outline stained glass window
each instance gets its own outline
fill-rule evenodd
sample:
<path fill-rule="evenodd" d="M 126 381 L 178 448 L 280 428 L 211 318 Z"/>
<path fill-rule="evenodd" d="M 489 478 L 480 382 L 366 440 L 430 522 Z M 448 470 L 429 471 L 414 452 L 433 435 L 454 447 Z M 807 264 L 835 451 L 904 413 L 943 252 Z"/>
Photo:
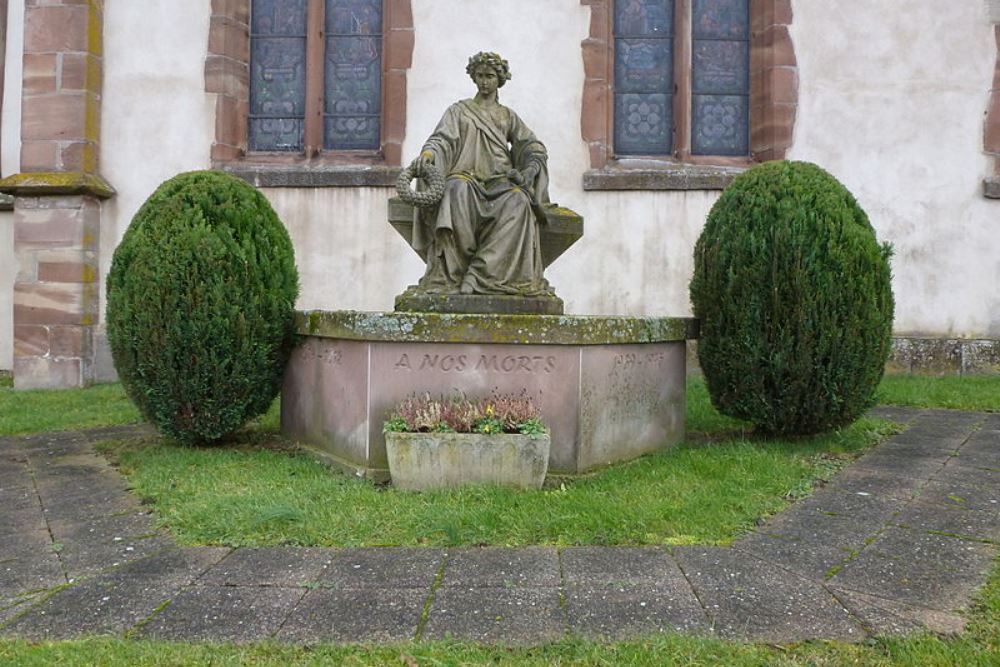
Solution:
<path fill-rule="evenodd" d="M 615 152 L 622 155 L 652 155 L 669 153 L 673 142 L 673 0 L 617 0 L 615 4 L 614 30 L 615 38 Z"/>
<path fill-rule="evenodd" d="M 383 0 L 325 0 L 321 5 L 325 38 L 320 61 L 316 44 L 306 35 L 310 19 L 307 0 L 253 0 L 251 23 L 251 76 L 249 149 L 260 151 L 301 151 L 305 149 L 307 91 L 311 100 L 322 98 L 322 128 L 317 124 L 309 126 L 310 142 L 319 142 L 321 130 L 323 148 L 331 150 L 379 150 L 380 138 Z M 318 86 L 321 79 L 323 90 L 307 90 L 307 86 Z"/>
<path fill-rule="evenodd" d="M 749 0 L 693 0 L 692 15 L 692 89 L 691 152 L 696 155 L 747 155 L 749 141 Z"/>
<path fill-rule="evenodd" d="M 328 149 L 378 149 L 380 138 L 382 37 L 382 0 L 326 0 L 326 36 L 324 126 L 324 147 Z"/>
<path fill-rule="evenodd" d="M 251 150 L 274 151 L 299 151 L 303 149 L 304 133 L 306 67 L 306 0 L 254 0 L 251 24 L 251 67 L 249 145 Z"/>
<path fill-rule="evenodd" d="M 616 154 L 626 156 L 676 154 L 682 158 L 688 155 L 745 156 L 749 150 L 749 0 L 614 0 L 614 149 Z M 675 126 L 682 129 L 675 137 Z"/>

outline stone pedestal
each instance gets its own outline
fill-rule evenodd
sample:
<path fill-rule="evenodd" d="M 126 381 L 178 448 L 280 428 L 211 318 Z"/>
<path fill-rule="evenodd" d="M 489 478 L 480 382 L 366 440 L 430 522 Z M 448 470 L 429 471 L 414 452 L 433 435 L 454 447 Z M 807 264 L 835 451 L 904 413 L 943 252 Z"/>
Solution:
<path fill-rule="evenodd" d="M 391 408 L 407 396 L 426 392 L 437 395 L 459 392 L 469 396 L 525 392 L 535 399 L 551 432 L 549 474 L 576 474 L 674 445 L 684 437 L 685 341 L 694 336 L 692 319 L 478 314 L 312 312 L 298 314 L 298 333 L 304 337 L 288 364 L 282 394 L 282 433 L 309 446 L 324 459 L 366 477 L 386 479 L 387 466 L 382 424 Z"/>

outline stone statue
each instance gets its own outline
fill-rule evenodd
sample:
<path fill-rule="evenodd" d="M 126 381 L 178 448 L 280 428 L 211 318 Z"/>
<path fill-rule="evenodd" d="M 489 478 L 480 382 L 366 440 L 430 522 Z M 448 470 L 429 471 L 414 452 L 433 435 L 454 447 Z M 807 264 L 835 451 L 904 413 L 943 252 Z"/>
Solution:
<path fill-rule="evenodd" d="M 445 295 L 501 295 L 555 298 L 543 274 L 539 226 L 547 222 L 543 206 L 548 204 L 547 152 L 544 146 L 513 111 L 499 103 L 497 92 L 511 77 L 508 62 L 495 53 L 480 52 L 470 59 L 466 70 L 479 89 L 475 97 L 450 105 L 420 154 L 403 174 L 408 185 L 410 175 L 436 177 L 440 199 L 435 205 L 432 198 L 425 200 L 417 210 L 411 244 L 427 261 L 427 269 L 419 284 L 408 291 L 412 294 Z"/>

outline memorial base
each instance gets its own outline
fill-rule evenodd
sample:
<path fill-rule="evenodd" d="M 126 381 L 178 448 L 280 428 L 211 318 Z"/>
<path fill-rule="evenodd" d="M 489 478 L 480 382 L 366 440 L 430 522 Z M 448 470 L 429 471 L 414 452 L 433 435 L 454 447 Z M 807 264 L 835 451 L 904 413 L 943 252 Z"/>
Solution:
<path fill-rule="evenodd" d="M 413 287 L 395 298 L 394 310 L 398 312 L 419 313 L 466 313 L 535 314 L 561 315 L 565 311 L 562 299 L 553 295 L 547 296 L 529 297 L 517 295 L 498 295 L 430 294 L 417 292 Z"/>
<path fill-rule="evenodd" d="M 531 395 L 550 430 L 549 475 L 574 475 L 672 446 L 684 438 L 686 340 L 694 337 L 694 320 L 679 318 L 587 317 L 535 315 L 331 312 L 312 311 L 297 314 L 297 329 L 302 338 L 287 366 L 282 393 L 282 432 L 307 446 L 328 462 L 363 477 L 384 481 L 389 477 L 382 425 L 393 405 L 414 394 L 487 396 L 495 392 Z"/>

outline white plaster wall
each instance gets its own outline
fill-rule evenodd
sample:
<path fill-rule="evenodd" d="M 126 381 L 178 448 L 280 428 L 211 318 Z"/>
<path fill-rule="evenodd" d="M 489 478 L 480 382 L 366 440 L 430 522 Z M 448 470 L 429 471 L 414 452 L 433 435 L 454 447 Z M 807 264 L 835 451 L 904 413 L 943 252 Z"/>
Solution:
<path fill-rule="evenodd" d="M 104 202 L 102 212 L 101 249 L 102 282 L 109 268 L 113 252 L 138 208 L 162 181 L 182 171 L 209 168 L 210 148 L 214 139 L 214 95 L 205 94 L 204 68 L 207 51 L 211 3 L 200 0 L 105 0 L 104 75 L 101 138 L 100 172 L 118 193 Z M 102 283 L 101 318 L 103 322 L 104 299 Z"/>
<path fill-rule="evenodd" d="M 983 117 L 993 76 L 996 47 L 985 0 L 907 0 L 904 4 L 855 0 L 821 1 L 795 0 L 792 33 L 799 65 L 800 91 L 794 146 L 789 157 L 819 163 L 846 184 L 869 214 L 880 238 L 895 244 L 896 333 L 1000 337 L 1000 237 L 996 220 L 1000 219 L 1000 202 L 982 198 L 982 178 L 992 172 L 992 165 L 983 152 Z"/>
<path fill-rule="evenodd" d="M 301 289 L 298 307 L 303 309 L 392 310 L 394 296 L 421 277 L 423 264 L 419 258 L 387 222 L 388 190 L 381 188 L 270 188 L 263 191 L 288 229 L 294 245 Z"/>
<path fill-rule="evenodd" d="M 8 2 L 8 8 L 3 98 L 0 113 L 0 178 L 17 173 L 20 169 L 20 137 L 23 24 L 24 7 L 23 2 Z M 18 267 L 13 245 L 13 212 L 0 212 L 0 370 L 11 370 L 13 366 L 13 286 Z"/>

